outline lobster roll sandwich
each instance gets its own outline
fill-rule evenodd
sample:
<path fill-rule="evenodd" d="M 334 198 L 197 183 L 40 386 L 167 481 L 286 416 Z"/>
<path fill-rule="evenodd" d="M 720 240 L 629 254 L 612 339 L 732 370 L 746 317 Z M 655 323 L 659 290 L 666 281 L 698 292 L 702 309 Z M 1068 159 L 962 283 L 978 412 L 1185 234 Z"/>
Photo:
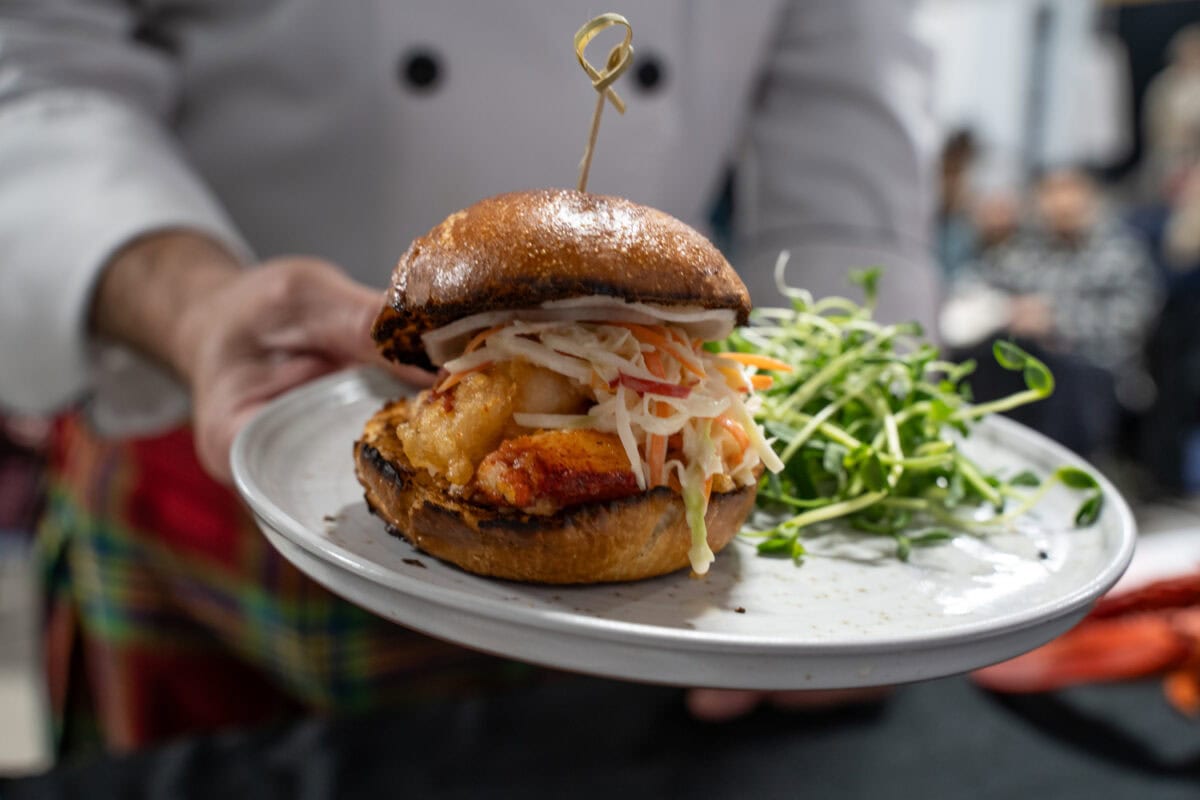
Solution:
<path fill-rule="evenodd" d="M 369 420 L 355 448 L 356 471 L 372 510 L 416 548 L 475 574 L 540 583 L 586 583 L 637 580 L 689 567 L 701 576 L 751 512 L 762 468 L 779 469 L 778 460 L 753 419 L 753 386 L 744 366 L 702 348 L 748 320 L 749 292 L 719 251 L 698 232 L 665 213 L 622 199 L 567 190 L 543 190 L 500 195 L 453 214 L 410 246 L 396 267 L 387 300 L 371 331 L 385 358 L 439 370 L 434 387 L 388 404 Z"/>

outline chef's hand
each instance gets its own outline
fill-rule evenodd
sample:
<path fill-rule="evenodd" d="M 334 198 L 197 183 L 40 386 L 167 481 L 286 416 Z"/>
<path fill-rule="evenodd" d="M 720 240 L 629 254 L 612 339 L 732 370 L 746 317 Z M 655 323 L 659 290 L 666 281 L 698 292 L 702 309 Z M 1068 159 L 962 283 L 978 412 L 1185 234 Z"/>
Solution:
<path fill-rule="evenodd" d="M 856 689 L 805 691 L 752 691 L 705 689 L 692 689 L 687 692 L 685 701 L 688 711 L 697 719 L 716 722 L 730 720 L 743 716 L 764 705 L 790 711 L 823 710 L 845 706 L 859 705 L 878 701 L 891 694 L 891 687 L 872 687 Z"/>
<path fill-rule="evenodd" d="M 274 258 L 252 269 L 242 269 L 227 252 L 211 240 L 188 232 L 169 232 L 142 238 L 118 254 L 104 271 L 93 303 L 92 328 L 99 334 L 126 343 L 174 371 L 191 389 L 196 444 L 201 463 L 216 479 L 230 480 L 229 454 L 237 432 L 262 405 L 279 394 L 329 372 L 358 363 L 384 364 L 369 335 L 370 325 L 384 302 L 379 292 L 355 283 L 329 262 L 311 257 Z M 432 377 L 422 370 L 392 366 L 404 380 L 420 385 L 428 384 Z"/>

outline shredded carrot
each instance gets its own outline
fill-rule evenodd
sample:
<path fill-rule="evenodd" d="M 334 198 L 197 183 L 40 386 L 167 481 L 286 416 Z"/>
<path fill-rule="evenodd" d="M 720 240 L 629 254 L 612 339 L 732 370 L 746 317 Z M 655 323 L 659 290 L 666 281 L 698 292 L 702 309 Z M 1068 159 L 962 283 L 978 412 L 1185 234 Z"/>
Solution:
<path fill-rule="evenodd" d="M 733 389 L 740 392 L 749 392 L 749 387 L 741 371 L 732 366 L 719 364 L 715 367 L 725 378 L 728 386 Z"/>
<path fill-rule="evenodd" d="M 665 466 L 667 447 L 667 441 L 665 436 L 660 434 L 650 434 L 647 457 L 650 470 L 650 486 L 655 487 L 663 484 L 663 474 Z M 665 378 L 665 370 L 662 364 L 661 357 L 657 351 L 649 351 L 643 355 L 647 368 L 655 377 Z M 655 415 L 661 418 L 670 415 L 670 407 L 664 403 L 653 401 L 651 405 Z"/>
<path fill-rule="evenodd" d="M 668 353 L 678 360 L 684 369 L 701 378 L 707 377 L 700 364 L 689 354 L 685 352 L 670 336 L 666 328 L 656 328 L 634 323 L 616 322 L 604 323 L 630 330 L 639 341 L 657 348 L 661 351 Z"/>
<path fill-rule="evenodd" d="M 490 336 L 505 327 L 505 325 L 498 325 L 481 332 L 475 335 L 467 344 L 463 353 L 470 353 L 477 349 Z"/>
<path fill-rule="evenodd" d="M 443 393 L 454 387 L 469 374 L 483 370 L 491 366 L 493 362 L 489 361 L 478 365 L 449 375 L 436 387 L 435 392 L 439 394 Z"/>
<path fill-rule="evenodd" d="M 713 480 L 713 476 L 709 475 L 706 479 L 704 485 L 704 496 L 706 507 L 711 497 L 711 495 Z"/>
<path fill-rule="evenodd" d="M 758 368 L 784 372 L 794 371 L 791 366 L 777 359 L 759 354 L 732 352 L 722 352 L 717 354 L 718 357 Z"/>
<path fill-rule="evenodd" d="M 750 381 L 753 387 L 757 390 L 765 390 L 771 388 L 774 382 L 774 378 L 768 375 L 756 374 L 750 377 Z"/>
<path fill-rule="evenodd" d="M 661 379 L 665 378 L 665 370 L 662 364 L 661 357 L 657 351 L 650 351 L 643 354 L 647 369 L 656 377 Z"/>
<path fill-rule="evenodd" d="M 724 414 L 717 417 L 715 421 L 731 434 L 737 443 L 743 456 L 750 445 L 750 440 L 744 429 L 736 422 Z"/>
<path fill-rule="evenodd" d="M 660 434 L 651 434 L 647 461 L 650 469 L 650 487 L 656 487 L 664 484 L 664 472 L 666 456 L 666 437 Z"/>

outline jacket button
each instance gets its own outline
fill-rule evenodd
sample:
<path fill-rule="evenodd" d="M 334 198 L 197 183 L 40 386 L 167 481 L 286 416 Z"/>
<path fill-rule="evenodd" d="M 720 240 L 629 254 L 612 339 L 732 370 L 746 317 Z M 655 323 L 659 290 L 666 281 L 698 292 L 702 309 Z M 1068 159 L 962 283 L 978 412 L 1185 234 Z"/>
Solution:
<path fill-rule="evenodd" d="M 665 85 L 666 75 L 665 65 L 660 58 L 652 54 L 638 60 L 635 66 L 634 76 L 638 87 L 644 94 L 659 91 Z"/>
<path fill-rule="evenodd" d="M 399 67 L 400 77 L 411 89 L 417 92 L 428 92 L 435 89 L 441 78 L 442 69 L 438 55 L 433 51 L 421 48 L 413 50 L 401 57 Z"/>

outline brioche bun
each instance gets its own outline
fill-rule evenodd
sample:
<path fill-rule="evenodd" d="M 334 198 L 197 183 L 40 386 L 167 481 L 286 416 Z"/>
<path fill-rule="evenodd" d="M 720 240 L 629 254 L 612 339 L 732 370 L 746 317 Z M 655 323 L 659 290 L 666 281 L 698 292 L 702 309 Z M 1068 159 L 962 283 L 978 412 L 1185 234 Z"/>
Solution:
<path fill-rule="evenodd" d="M 374 513 L 418 549 L 475 574 L 550 585 L 629 581 L 662 575 L 687 567 L 691 537 L 681 496 L 665 487 L 619 500 L 574 506 L 551 516 L 526 515 L 514 509 L 510 513 L 460 500 L 450 493 L 448 484 L 409 464 L 395 428 L 409 413 L 408 399 L 387 405 L 370 419 L 354 449 L 357 476 L 365 491 L 366 502 Z M 757 487 L 753 485 L 711 497 L 706 516 L 709 546 L 716 554 L 736 535 L 753 506 Z"/>
<path fill-rule="evenodd" d="M 738 324 L 746 324 L 751 306 L 747 288 L 717 248 L 696 230 L 666 213 L 621 198 L 562 189 L 546 189 L 505 194 L 490 198 L 453 214 L 410 245 L 396 266 L 385 306 L 371 332 L 386 359 L 430 367 L 421 335 L 470 315 L 497 309 L 531 309 L 550 301 L 603 295 L 634 303 L 732 310 Z"/>
<path fill-rule="evenodd" d="M 475 325 L 474 315 L 513 311 L 546 313 L 548 303 L 585 298 L 585 303 L 652 306 L 655 314 L 715 318 L 725 331 L 748 320 L 751 302 L 745 286 L 720 252 L 701 234 L 668 214 L 621 198 L 555 189 L 511 193 L 487 199 L 456 213 L 413 242 L 396 266 L 386 304 L 373 325 L 372 335 L 386 359 L 427 367 L 444 362 L 445 354 L 432 355 L 434 338 L 449 333 L 448 324 Z M 473 503 L 460 486 L 410 463 L 396 429 L 410 415 L 410 400 L 391 403 L 371 418 L 354 448 L 356 471 L 369 507 L 395 532 L 426 553 L 477 574 L 531 582 L 561 584 L 630 581 L 664 574 L 688 567 L 692 536 L 681 495 L 665 486 L 617 500 L 569 506 L 549 516 Z M 732 491 L 712 494 L 706 514 L 709 547 L 716 553 L 732 539 L 754 506 L 755 484 Z M 708 335 L 698 327 L 690 335 L 703 339 Z"/>

